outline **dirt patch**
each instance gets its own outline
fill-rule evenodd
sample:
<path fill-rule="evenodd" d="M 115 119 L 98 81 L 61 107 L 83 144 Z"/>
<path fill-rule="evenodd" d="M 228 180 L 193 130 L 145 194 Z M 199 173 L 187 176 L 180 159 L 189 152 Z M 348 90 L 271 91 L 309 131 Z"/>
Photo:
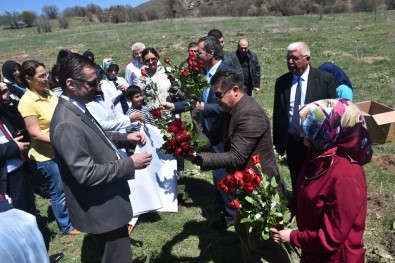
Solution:
<path fill-rule="evenodd" d="M 380 56 L 369 56 L 371 57 L 367 57 L 357 58 L 357 61 L 364 62 L 370 64 L 372 64 L 377 61 L 389 60 L 388 58 Z"/>
<path fill-rule="evenodd" d="M 348 52 L 343 52 L 342 55 L 344 57 L 353 57 L 353 54 L 352 54 Z"/>
<path fill-rule="evenodd" d="M 379 166 L 383 167 L 390 170 L 395 171 L 395 155 L 390 154 L 386 154 L 384 155 L 378 156 L 374 156 L 372 159 L 373 162 Z"/>
<path fill-rule="evenodd" d="M 368 208 L 369 212 L 367 213 L 375 213 L 379 217 L 384 214 L 387 210 L 389 204 L 393 202 L 393 197 L 388 194 L 382 194 L 375 192 L 370 192 L 368 195 Z"/>

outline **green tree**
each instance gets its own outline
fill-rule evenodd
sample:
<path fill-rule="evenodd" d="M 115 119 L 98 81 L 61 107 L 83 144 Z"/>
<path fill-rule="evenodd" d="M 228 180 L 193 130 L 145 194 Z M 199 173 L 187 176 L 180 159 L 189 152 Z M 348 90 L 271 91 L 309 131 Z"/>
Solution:
<path fill-rule="evenodd" d="M 33 11 L 23 11 L 20 15 L 20 16 L 22 20 L 28 27 L 32 27 L 34 23 L 34 22 L 37 17 L 36 13 Z"/>

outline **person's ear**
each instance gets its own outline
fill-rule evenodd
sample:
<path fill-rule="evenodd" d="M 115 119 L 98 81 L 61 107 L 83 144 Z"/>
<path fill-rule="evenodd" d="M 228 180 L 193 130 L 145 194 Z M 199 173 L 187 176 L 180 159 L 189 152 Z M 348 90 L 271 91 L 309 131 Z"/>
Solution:
<path fill-rule="evenodd" d="M 310 56 L 307 56 L 306 59 L 308 62 L 310 60 Z"/>
<path fill-rule="evenodd" d="M 74 91 L 76 89 L 75 85 L 76 85 L 74 80 L 70 78 L 69 77 L 66 81 L 67 90 L 68 89 Z"/>

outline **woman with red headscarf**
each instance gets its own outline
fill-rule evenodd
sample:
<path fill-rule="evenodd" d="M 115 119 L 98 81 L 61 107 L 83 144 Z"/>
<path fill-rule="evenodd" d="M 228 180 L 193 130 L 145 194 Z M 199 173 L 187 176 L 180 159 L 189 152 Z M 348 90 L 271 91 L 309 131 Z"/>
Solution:
<path fill-rule="evenodd" d="M 367 206 L 367 188 L 364 170 L 362 166 L 370 161 L 372 156 L 372 149 L 363 115 L 355 104 L 345 99 L 332 99 L 313 102 L 302 108 L 300 112 L 305 140 L 305 144 L 309 146 L 309 152 L 298 178 L 296 202 L 296 217 L 298 229 L 287 229 L 283 230 L 271 229 L 274 240 L 289 243 L 302 249 L 301 262 L 305 263 L 314 262 L 345 262 L 349 263 L 358 262 L 364 262 L 364 247 L 363 236 L 364 232 Z"/>

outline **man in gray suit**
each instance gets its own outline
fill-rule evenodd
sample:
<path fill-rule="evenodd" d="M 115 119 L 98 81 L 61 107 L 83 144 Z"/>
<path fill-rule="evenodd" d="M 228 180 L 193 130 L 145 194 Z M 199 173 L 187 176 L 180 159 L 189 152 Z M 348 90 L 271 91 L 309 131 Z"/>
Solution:
<path fill-rule="evenodd" d="M 203 152 L 199 154 L 195 153 L 192 163 L 200 165 L 202 169 L 207 170 L 221 168 L 225 168 L 228 173 L 232 173 L 243 170 L 250 167 L 256 169 L 249 158 L 254 155 L 260 155 L 262 171 L 270 177 L 275 177 L 279 183 L 279 191 L 283 197 L 285 193 L 285 186 L 279 174 L 275 159 L 271 137 L 270 126 L 269 119 L 265 112 L 254 99 L 246 94 L 243 87 L 243 81 L 240 75 L 236 72 L 232 70 L 224 70 L 216 73 L 211 80 L 211 86 L 213 87 L 214 93 L 223 112 L 213 129 L 207 133 L 212 145 L 222 142 L 224 147 L 224 152 L 220 153 L 215 153 Z M 261 258 L 271 262 L 289 262 L 286 252 L 276 243 L 271 238 L 267 241 L 261 240 L 258 233 L 253 232 L 249 233 L 245 226 L 241 223 L 238 212 L 235 219 L 235 229 L 240 238 L 244 262 L 261 262 Z"/>
<path fill-rule="evenodd" d="M 73 54 L 62 62 L 60 80 L 63 93 L 55 110 L 50 127 L 50 138 L 61 173 L 67 203 L 73 225 L 81 231 L 93 234 L 97 242 L 98 250 L 103 262 L 132 262 L 132 253 L 127 230 L 127 225 L 133 215 L 129 198 L 129 188 L 127 180 L 133 179 L 135 169 L 145 168 L 150 162 L 152 158 L 151 154 L 145 153 L 136 154 L 122 160 L 116 148 L 123 148 L 129 144 L 144 144 L 146 139 L 142 133 L 125 134 L 104 132 L 87 110 L 85 104 L 92 100 L 100 80 L 96 74 L 93 62 L 78 54 Z"/>

